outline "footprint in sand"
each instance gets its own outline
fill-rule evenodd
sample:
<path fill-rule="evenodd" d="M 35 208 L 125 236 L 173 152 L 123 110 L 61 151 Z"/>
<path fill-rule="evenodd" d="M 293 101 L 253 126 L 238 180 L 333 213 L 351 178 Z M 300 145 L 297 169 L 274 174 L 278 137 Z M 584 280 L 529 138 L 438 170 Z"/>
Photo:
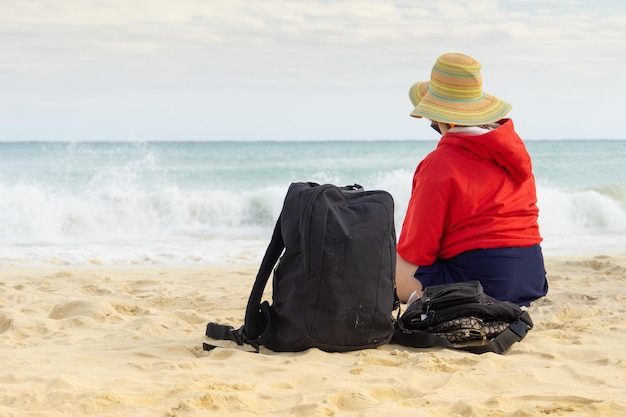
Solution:
<path fill-rule="evenodd" d="M 88 317 L 98 321 L 103 321 L 116 313 L 112 306 L 110 304 L 96 300 L 75 300 L 64 303 L 55 305 L 49 314 L 48 317 L 52 319 L 60 320 L 72 317 Z"/>
<path fill-rule="evenodd" d="M 590 409 L 589 408 L 603 401 L 577 396 L 555 396 L 527 395 L 519 398 L 534 406 L 528 409 L 529 412 L 535 412 L 544 415 L 552 414 L 559 415 L 573 413 L 581 415 L 590 415 L 585 412 Z"/>
<path fill-rule="evenodd" d="M 333 404 L 339 409 L 343 411 L 358 412 L 372 407 L 378 404 L 377 400 L 359 392 L 347 391 L 341 391 L 328 396 L 328 401 Z"/>
<path fill-rule="evenodd" d="M 11 328 L 12 322 L 11 318 L 6 315 L 7 314 L 1 313 L 0 314 L 0 334 L 1 334 L 5 332 Z"/>

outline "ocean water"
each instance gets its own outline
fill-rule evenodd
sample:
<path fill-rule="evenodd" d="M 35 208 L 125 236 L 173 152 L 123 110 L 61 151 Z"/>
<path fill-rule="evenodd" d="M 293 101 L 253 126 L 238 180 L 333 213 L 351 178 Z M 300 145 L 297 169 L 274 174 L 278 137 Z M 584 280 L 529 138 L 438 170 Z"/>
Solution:
<path fill-rule="evenodd" d="M 258 263 L 263 254 L 289 184 L 298 180 L 342 185 L 358 183 L 369 189 L 385 189 L 393 195 L 396 206 L 396 228 L 399 232 L 410 191 L 412 175 L 418 162 L 437 145 L 435 141 L 331 142 L 192 142 L 92 143 L 0 142 L 0 265 L 47 264 L 184 264 L 201 265 Z M 625 252 L 626 248 L 626 141 L 528 141 L 527 146 L 532 157 L 537 184 L 544 253 L 549 254 Z"/>

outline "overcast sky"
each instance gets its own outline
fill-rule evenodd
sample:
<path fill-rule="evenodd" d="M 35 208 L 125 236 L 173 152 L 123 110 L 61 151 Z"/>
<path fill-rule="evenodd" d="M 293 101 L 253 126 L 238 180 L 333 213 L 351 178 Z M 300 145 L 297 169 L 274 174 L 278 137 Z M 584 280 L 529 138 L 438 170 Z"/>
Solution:
<path fill-rule="evenodd" d="M 399 1 L 348 0 L 327 1 L 247 0 L 0 0 L 0 140 L 244 140 L 435 139 L 426 121 L 410 118 L 409 86 L 415 81 L 428 79 L 435 59 L 444 52 L 463 52 L 482 62 L 484 90 L 514 104 L 511 116 L 524 139 L 626 138 L 626 1 L 522 0 L 421 0 Z"/>

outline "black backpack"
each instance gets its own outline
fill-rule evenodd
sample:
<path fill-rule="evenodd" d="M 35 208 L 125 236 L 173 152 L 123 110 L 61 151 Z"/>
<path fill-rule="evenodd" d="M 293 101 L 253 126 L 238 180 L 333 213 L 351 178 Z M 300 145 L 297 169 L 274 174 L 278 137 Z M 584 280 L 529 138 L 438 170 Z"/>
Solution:
<path fill-rule="evenodd" d="M 315 347 L 325 351 L 339 352 L 377 347 L 390 341 L 394 331 L 392 313 L 398 303 L 395 294 L 395 273 L 396 245 L 393 197 L 385 191 L 364 191 L 361 186 L 338 187 L 330 184 L 292 183 L 287 193 L 282 210 L 257 275 L 246 309 L 244 326 L 238 328 L 209 322 L 205 331 L 208 338 L 235 341 L 240 345 L 249 344 L 258 352 L 261 344 L 274 351 L 300 351 Z M 267 301 L 261 302 L 262 294 L 274 266 L 272 304 Z M 216 346 L 204 343 L 204 350 L 211 350 Z"/>

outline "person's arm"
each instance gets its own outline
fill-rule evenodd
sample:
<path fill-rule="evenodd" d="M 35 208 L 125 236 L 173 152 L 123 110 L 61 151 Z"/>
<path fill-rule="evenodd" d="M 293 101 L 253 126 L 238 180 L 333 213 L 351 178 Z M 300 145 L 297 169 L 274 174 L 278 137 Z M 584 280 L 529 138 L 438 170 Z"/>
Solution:
<path fill-rule="evenodd" d="M 418 295 L 421 297 L 423 289 L 421 282 L 414 277 L 417 270 L 418 266 L 411 263 L 405 260 L 398 255 L 397 254 L 396 269 L 396 289 L 398 297 L 402 303 L 406 303 L 408 300 L 412 292 L 417 291 Z"/>
<path fill-rule="evenodd" d="M 436 153 L 432 153 L 419 164 L 414 175 L 411 194 L 397 245 L 397 252 L 407 261 L 415 265 L 431 265 L 438 257 L 448 210 L 448 187 L 446 183 L 448 163 L 441 163 L 441 157 L 437 157 Z"/>
<path fill-rule="evenodd" d="M 411 194 L 397 246 L 396 282 L 398 298 L 405 303 L 413 291 L 416 291 L 421 298 L 423 288 L 422 283 L 414 277 L 419 265 L 430 265 L 437 260 L 448 210 L 448 185 L 446 184 L 449 166 L 445 157 L 433 152 L 419 164 L 414 175 Z"/>

